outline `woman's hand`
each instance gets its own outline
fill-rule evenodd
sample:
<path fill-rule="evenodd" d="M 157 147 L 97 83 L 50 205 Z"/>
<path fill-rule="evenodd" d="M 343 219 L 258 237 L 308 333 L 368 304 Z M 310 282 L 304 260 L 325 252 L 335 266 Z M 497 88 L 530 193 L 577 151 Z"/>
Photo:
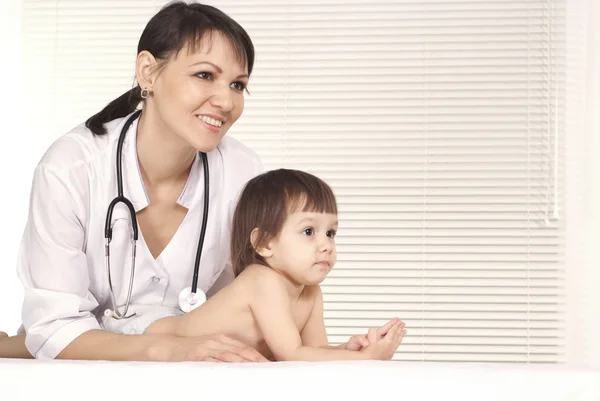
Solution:
<path fill-rule="evenodd" d="M 269 362 L 266 358 L 250 346 L 221 334 L 197 337 L 184 337 L 156 335 L 156 340 L 148 349 L 148 355 L 151 361 L 171 361 L 175 362 L 188 361 L 229 362 Z"/>

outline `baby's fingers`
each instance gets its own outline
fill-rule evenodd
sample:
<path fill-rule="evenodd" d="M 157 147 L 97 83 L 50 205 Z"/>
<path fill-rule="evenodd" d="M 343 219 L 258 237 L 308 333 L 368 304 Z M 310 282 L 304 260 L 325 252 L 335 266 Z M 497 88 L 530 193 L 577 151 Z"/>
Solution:
<path fill-rule="evenodd" d="M 398 334 L 399 331 L 401 330 L 399 325 L 397 324 L 396 324 L 391 327 L 386 335 L 383 339 L 383 340 L 387 340 L 388 342 L 393 343 L 396 341 Z"/>
<path fill-rule="evenodd" d="M 404 329 L 400 329 L 396 334 L 395 338 L 394 339 L 394 343 L 397 349 L 398 346 L 399 347 L 407 331 Z"/>
<path fill-rule="evenodd" d="M 395 318 L 391 320 L 383 326 L 378 329 L 377 330 L 377 334 L 381 337 L 385 336 L 391 328 L 399 322 L 399 318 Z"/>
<path fill-rule="evenodd" d="M 369 343 L 370 344 L 374 344 L 379 340 L 377 332 L 377 329 L 372 328 L 368 330 L 367 339 Z"/>

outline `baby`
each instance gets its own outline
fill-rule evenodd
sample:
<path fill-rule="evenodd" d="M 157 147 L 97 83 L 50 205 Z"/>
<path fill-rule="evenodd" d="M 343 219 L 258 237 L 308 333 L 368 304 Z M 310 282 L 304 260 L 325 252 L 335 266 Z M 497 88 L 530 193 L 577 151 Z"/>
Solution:
<path fill-rule="evenodd" d="M 308 173 L 295 170 L 281 169 L 263 173 L 247 183 L 241 195 L 233 219 L 231 248 L 233 269 L 236 277 L 231 283 L 196 309 L 185 315 L 165 317 L 154 322 L 146 329 L 146 333 L 160 333 L 181 336 L 197 336 L 222 333 L 249 345 L 272 361 L 303 361 L 391 359 L 399 346 L 406 332 L 403 321 L 395 319 L 378 331 L 370 330 L 367 346 L 357 350 L 329 346 L 323 318 L 323 298 L 320 285 L 336 263 L 336 251 L 335 238 L 338 224 L 336 199 L 330 187 L 320 179 Z"/>
<path fill-rule="evenodd" d="M 392 359 L 406 332 L 403 322 L 396 318 L 377 329 L 371 329 L 366 337 L 355 336 L 355 343 L 329 347 L 323 316 L 323 298 L 320 285 L 336 263 L 337 202 L 331 188 L 319 178 L 302 171 L 281 169 L 263 173 L 247 183 L 238 202 L 233 219 L 231 246 L 231 258 L 235 279 L 197 308 L 186 314 L 167 308 L 131 305 L 138 315 L 123 321 L 102 320 L 104 330 L 138 334 L 146 333 L 193 337 L 221 333 L 251 346 L 271 361 L 306 361 Z M 27 354 L 22 335 L 3 340 L 0 336 L 0 357 Z"/>

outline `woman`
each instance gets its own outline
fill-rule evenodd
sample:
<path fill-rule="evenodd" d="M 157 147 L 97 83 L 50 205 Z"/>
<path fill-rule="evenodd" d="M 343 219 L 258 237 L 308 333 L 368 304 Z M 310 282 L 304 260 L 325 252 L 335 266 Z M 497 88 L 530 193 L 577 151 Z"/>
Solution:
<path fill-rule="evenodd" d="M 23 326 L 28 336 L 15 336 L 0 342 L 10 356 L 46 358 L 121 360 L 185 360 L 266 361 L 259 353 L 243 344 L 226 337 L 179 338 L 170 336 L 126 335 L 103 330 L 101 324 L 105 311 L 113 310 L 105 260 L 104 228 L 108 205 L 117 194 L 116 158 L 119 135 L 127 120 L 142 102 L 142 111 L 129 125 L 122 147 L 123 195 L 129 199 L 136 213 L 139 229 L 132 299 L 141 304 L 177 308 L 180 291 L 191 283 L 204 208 L 204 167 L 198 152 L 206 152 L 209 169 L 209 200 L 208 217 L 198 277 L 198 289 L 215 291 L 233 278 L 225 268 L 229 257 L 229 223 L 236 199 L 246 181 L 262 171 L 260 160 L 254 152 L 225 134 L 243 113 L 244 93 L 253 66 L 254 49 L 250 38 L 241 26 L 218 9 L 206 5 L 175 2 L 166 6 L 149 21 L 140 38 L 135 68 L 138 86 L 113 101 L 97 114 L 56 141 L 45 154 L 35 170 L 28 219 L 20 249 L 17 270 L 24 287 Z M 121 202 L 114 210 L 110 258 L 113 288 L 118 305 L 122 306 L 127 295 L 131 268 L 131 245 L 129 241 L 129 209 Z"/>
<path fill-rule="evenodd" d="M 245 89 L 254 63 L 254 46 L 242 27 L 215 7 L 175 2 L 166 6 L 149 21 L 140 38 L 135 72 L 138 85 L 109 104 L 100 112 L 56 141 L 45 154 L 35 170 L 28 218 L 19 254 L 17 272 L 24 286 L 23 325 L 25 333 L 9 338 L 0 332 L 0 357 L 54 359 L 183 361 L 188 360 L 238 362 L 268 360 L 252 348 L 223 334 L 190 338 L 150 334 L 124 334 L 124 327 L 138 319 L 113 319 L 126 312 L 123 308 L 132 281 L 131 304 L 145 305 L 151 311 L 142 316 L 146 325 L 159 318 L 178 313 L 181 290 L 189 286 L 196 263 L 196 248 L 202 248 L 197 281 L 198 289 L 210 296 L 233 280 L 233 273 L 229 261 L 230 223 L 238 197 L 245 183 L 263 171 L 258 155 L 237 141 L 224 135 L 243 113 Z M 122 193 L 132 204 L 117 203 L 111 216 L 110 277 L 105 265 L 105 222 L 108 207 L 118 194 L 118 169 L 115 162 L 120 149 Z M 204 160 L 200 160 L 199 152 L 206 153 L 209 175 L 209 197 L 205 238 L 200 235 L 204 214 Z M 130 211 L 137 216 L 139 241 L 135 250 L 130 241 Z M 365 334 L 352 337 L 344 347 L 357 350 L 369 344 Z M 136 254 L 134 278 L 131 282 L 131 254 Z M 118 307 L 116 311 L 112 301 L 112 290 Z M 126 133 L 119 146 L 121 131 Z M 141 115 L 135 109 L 142 103 Z"/>

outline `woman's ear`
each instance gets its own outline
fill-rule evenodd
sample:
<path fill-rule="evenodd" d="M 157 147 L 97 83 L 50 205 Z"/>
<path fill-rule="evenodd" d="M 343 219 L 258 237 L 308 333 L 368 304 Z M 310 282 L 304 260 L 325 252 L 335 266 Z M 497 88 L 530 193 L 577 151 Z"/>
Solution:
<path fill-rule="evenodd" d="M 270 243 L 267 243 L 267 245 L 262 247 L 257 247 L 257 241 L 259 237 L 260 231 L 257 227 L 251 232 L 250 239 L 252 246 L 259 255 L 266 259 L 272 256 L 272 251 L 270 247 Z"/>
<path fill-rule="evenodd" d="M 149 51 L 143 51 L 138 54 L 136 62 L 136 79 L 139 84 L 140 88 L 147 88 L 149 91 L 153 87 L 155 79 L 155 71 L 157 63 L 156 59 Z"/>

